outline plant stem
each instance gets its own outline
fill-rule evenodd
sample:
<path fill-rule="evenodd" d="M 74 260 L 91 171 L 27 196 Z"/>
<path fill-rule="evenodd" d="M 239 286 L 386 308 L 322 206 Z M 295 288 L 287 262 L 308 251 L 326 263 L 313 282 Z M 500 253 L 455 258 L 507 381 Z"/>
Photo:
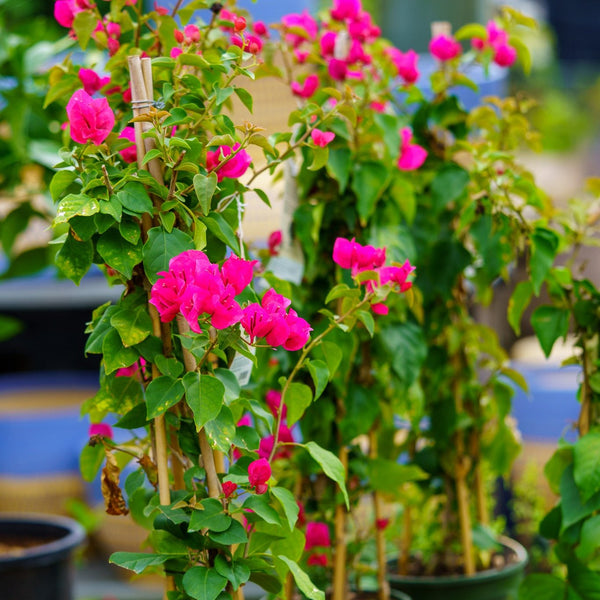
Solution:
<path fill-rule="evenodd" d="M 332 600 L 346 600 L 346 558 L 347 552 L 345 536 L 346 524 L 346 512 L 345 507 L 342 503 L 338 503 L 335 508 L 334 527 L 334 554 L 333 579 Z M 340 449 L 338 457 L 343 466 L 345 472 L 347 472 L 348 462 L 348 451 L 346 447 L 342 445 Z"/>

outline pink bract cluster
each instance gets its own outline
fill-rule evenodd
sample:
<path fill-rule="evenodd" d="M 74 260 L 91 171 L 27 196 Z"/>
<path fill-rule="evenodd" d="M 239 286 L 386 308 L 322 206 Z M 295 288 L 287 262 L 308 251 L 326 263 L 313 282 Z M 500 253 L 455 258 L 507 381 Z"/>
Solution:
<path fill-rule="evenodd" d="M 297 315 L 293 308 L 286 312 L 292 301 L 270 289 L 264 295 L 260 304 L 254 303 L 244 308 L 241 320 L 241 325 L 250 338 L 251 343 L 258 338 L 264 338 L 267 344 L 274 347 L 282 346 L 286 350 L 293 351 L 298 350 L 304 346 L 308 340 L 311 328 L 308 322 Z"/>
<path fill-rule="evenodd" d="M 248 476 L 250 487 L 254 489 L 257 494 L 264 494 L 268 489 L 268 483 L 267 483 L 271 476 L 271 467 L 269 462 L 264 458 L 259 458 L 248 465 Z"/>
<path fill-rule="evenodd" d="M 461 54 L 462 48 L 459 42 L 451 35 L 442 34 L 436 36 L 430 41 L 429 46 L 430 53 L 437 59 L 442 62 L 446 62 L 455 58 Z"/>
<path fill-rule="evenodd" d="M 370 292 L 374 292 L 379 287 L 387 285 L 401 292 L 405 292 L 412 287 L 412 282 L 408 280 L 409 275 L 416 269 L 406 260 L 402 266 L 385 265 L 386 255 L 385 248 L 376 248 L 370 245 L 363 246 L 353 239 L 337 238 L 334 244 L 333 257 L 334 262 L 343 268 L 350 269 L 353 277 L 365 271 L 373 272 L 374 276 L 361 282 Z M 387 314 L 388 308 L 382 303 L 373 303 L 370 308 L 377 314 Z"/>
<path fill-rule="evenodd" d="M 279 421 L 279 426 L 277 438 L 277 442 L 285 444 L 295 442 L 292 432 L 285 422 L 287 414 L 287 406 L 282 403 L 282 393 L 276 390 L 269 390 L 265 397 L 266 404 L 274 418 Z M 275 435 L 271 434 L 261 439 L 258 452 L 260 458 L 270 458 L 275 444 Z M 273 457 L 275 459 L 287 459 L 291 457 L 291 448 L 285 445 L 278 448 Z"/>
<path fill-rule="evenodd" d="M 252 160 L 249 154 L 244 150 L 240 148 L 240 144 L 236 143 L 232 147 L 227 145 L 221 146 L 216 151 L 207 151 L 207 170 L 211 171 L 215 170 L 219 182 L 226 178 L 238 178 L 242 176 L 250 165 Z M 219 167 L 222 162 L 223 164 Z"/>
<path fill-rule="evenodd" d="M 163 322 L 171 322 L 179 312 L 186 319 L 192 331 L 201 333 L 199 318 L 210 319 L 211 325 L 217 329 L 224 329 L 240 321 L 243 314 L 242 308 L 235 299 L 249 284 L 252 279 L 255 261 L 248 261 L 232 255 L 224 263 L 220 270 L 218 264 L 213 264 L 203 252 L 191 249 L 171 259 L 168 272 L 159 272 L 160 277 L 152 287 L 150 302 L 156 307 Z"/>
<path fill-rule="evenodd" d="M 475 38 L 472 41 L 472 45 L 476 50 L 483 51 L 490 49 L 493 54 L 493 61 L 498 65 L 502 67 L 509 67 L 515 62 L 517 54 L 516 49 L 508 43 L 508 36 L 507 32 L 503 30 L 493 21 L 489 21 L 486 28 L 487 32 L 487 36 L 485 39 Z"/>
<path fill-rule="evenodd" d="M 401 130 L 401 143 L 400 152 L 398 160 L 398 169 L 405 171 L 417 170 L 425 161 L 428 153 L 423 147 L 412 143 L 412 130 L 408 127 L 406 127 Z"/>
<path fill-rule="evenodd" d="M 73 95 L 66 106 L 66 110 L 70 127 L 70 135 L 75 142 L 83 144 L 89 142 L 99 145 L 106 139 L 111 132 L 115 124 L 115 116 L 106 98 L 93 98 L 83 90 L 77 90 Z"/>
<path fill-rule="evenodd" d="M 327 566 L 328 562 L 328 556 L 324 551 L 331 546 L 331 539 L 329 527 L 325 522 L 309 521 L 306 525 L 306 531 L 305 552 L 309 553 L 307 564 L 311 566 Z"/>

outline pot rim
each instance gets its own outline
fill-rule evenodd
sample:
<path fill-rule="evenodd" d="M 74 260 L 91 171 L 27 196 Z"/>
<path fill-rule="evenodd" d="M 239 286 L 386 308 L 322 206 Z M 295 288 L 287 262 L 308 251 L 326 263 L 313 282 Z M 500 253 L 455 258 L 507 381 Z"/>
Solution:
<path fill-rule="evenodd" d="M 17 555 L 0 556 L 0 570 L 4 567 L 12 567 L 21 563 L 44 558 L 50 555 L 58 559 L 69 554 L 73 549 L 83 543 L 86 537 L 86 533 L 83 527 L 76 521 L 70 518 L 56 515 L 49 515 L 34 513 L 5 513 L 0 516 L 0 531 L 3 525 L 13 525 L 22 524 L 35 528 L 35 526 L 56 528 L 58 535 L 61 531 L 65 534 L 52 541 L 28 548 Z"/>
<path fill-rule="evenodd" d="M 516 561 L 503 566 L 500 568 L 491 568 L 479 571 L 472 575 L 449 575 L 433 576 L 429 575 L 419 576 L 409 576 L 399 575 L 398 573 L 388 572 L 387 576 L 388 580 L 410 584 L 422 582 L 427 582 L 441 585 L 459 582 L 473 582 L 473 584 L 495 578 L 499 573 L 507 577 L 518 571 L 522 570 L 528 562 L 528 553 L 524 546 L 517 541 L 506 536 L 498 536 L 497 540 L 502 545 L 513 551 L 517 557 Z"/>

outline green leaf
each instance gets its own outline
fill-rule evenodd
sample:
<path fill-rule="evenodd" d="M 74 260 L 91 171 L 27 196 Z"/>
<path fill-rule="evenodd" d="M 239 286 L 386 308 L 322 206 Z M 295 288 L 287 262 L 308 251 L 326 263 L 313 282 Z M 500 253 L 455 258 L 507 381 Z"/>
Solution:
<path fill-rule="evenodd" d="M 312 161 L 308 168 L 309 170 L 316 171 L 320 169 L 327 164 L 329 155 L 329 151 L 328 147 L 315 147 L 311 148 L 312 152 Z"/>
<path fill-rule="evenodd" d="M 347 186 L 352 165 L 352 154 L 349 148 L 344 147 L 342 148 L 329 148 L 329 157 L 326 165 L 328 174 L 339 183 L 340 193 L 344 192 Z"/>
<path fill-rule="evenodd" d="M 473 38 L 479 38 L 485 40 L 487 39 L 488 35 L 486 28 L 482 24 L 472 23 L 463 26 L 458 29 L 454 34 L 454 38 L 458 40 L 468 39 Z"/>
<path fill-rule="evenodd" d="M 329 380 L 330 374 L 326 363 L 321 360 L 311 360 L 307 362 L 307 367 L 312 378 L 315 390 L 314 395 L 314 400 L 316 400 L 323 392 Z"/>
<path fill-rule="evenodd" d="M 355 313 L 356 317 L 361 321 L 369 333 L 370 337 L 373 337 L 374 333 L 375 324 L 374 319 L 371 313 L 367 311 L 360 310 Z"/>
<path fill-rule="evenodd" d="M 174 379 L 179 377 L 183 373 L 184 367 L 182 363 L 175 358 L 168 358 L 161 354 L 157 354 L 154 360 L 159 370 L 162 375 L 166 375 Z"/>
<path fill-rule="evenodd" d="M 203 217 L 202 220 L 213 235 L 222 242 L 227 245 L 239 256 L 240 254 L 239 240 L 234 231 L 229 224 L 220 213 L 211 212 L 209 217 Z"/>
<path fill-rule="evenodd" d="M 135 345 L 146 339 L 152 332 L 152 321 L 145 308 L 141 307 L 136 310 L 132 309 L 120 309 L 113 313 L 110 322 L 113 327 L 117 330 L 122 339 L 123 345 L 127 347 Z"/>
<path fill-rule="evenodd" d="M 531 257 L 530 261 L 531 279 L 535 296 L 539 295 L 542 283 L 549 272 L 551 268 L 558 249 L 559 241 L 558 237 L 553 231 L 537 227 L 531 237 Z"/>
<path fill-rule="evenodd" d="M 456 165 L 448 165 L 439 170 L 431 184 L 431 190 L 435 213 L 439 213 L 451 203 L 461 197 L 465 192 L 470 179 L 467 171 Z"/>
<path fill-rule="evenodd" d="M 199 566 L 194 566 L 185 573 L 182 581 L 184 590 L 189 596 L 195 600 L 215 600 L 225 588 L 228 582 L 227 578 L 218 573 L 216 569 Z"/>
<path fill-rule="evenodd" d="M 341 362 L 343 355 L 342 351 L 336 344 L 329 342 L 325 341 L 321 343 L 320 347 L 323 353 L 324 358 L 327 364 L 330 374 L 330 380 L 334 376 Z"/>
<path fill-rule="evenodd" d="M 520 586 L 518 600 L 565 600 L 566 596 L 567 583 L 563 580 L 553 575 L 537 573 L 533 573 L 528 575 Z"/>
<path fill-rule="evenodd" d="M 596 511 L 600 509 L 600 489 L 590 498 L 584 502 L 581 497 L 574 478 L 574 470 L 573 465 L 569 465 L 565 470 L 561 478 L 560 488 L 562 517 L 561 534 L 572 525 L 591 515 Z"/>
<path fill-rule="evenodd" d="M 301 569 L 297 563 L 283 555 L 279 555 L 278 558 L 287 564 L 293 576 L 297 586 L 304 596 L 310 600 L 325 600 L 325 594 L 317 588 L 306 573 Z"/>
<path fill-rule="evenodd" d="M 390 363 L 393 370 L 407 388 L 411 386 L 419 372 L 428 351 L 423 332 L 419 326 L 411 321 L 386 327 L 385 334 L 378 337 L 386 356 L 390 357 Z"/>
<path fill-rule="evenodd" d="M 92 216 L 100 211 L 100 206 L 97 199 L 91 198 L 84 194 L 69 194 L 59 203 L 54 221 L 55 224 L 68 223 L 69 219 L 76 215 L 87 217 Z"/>
<path fill-rule="evenodd" d="M 183 384 L 185 388 L 186 400 L 188 405 L 192 410 L 197 431 L 198 431 L 208 422 L 218 417 L 224 402 L 225 387 L 221 381 L 216 377 L 196 372 L 188 372 L 183 379 Z"/>
<path fill-rule="evenodd" d="M 106 374 L 110 374 L 118 369 L 130 366 L 139 358 L 138 353 L 132 348 L 128 348 L 124 347 L 121 339 L 116 329 L 110 328 L 102 338 L 102 352 Z"/>
<path fill-rule="evenodd" d="M 142 165 L 145 165 L 152 160 L 158 158 L 162 156 L 162 151 L 156 148 L 154 148 L 146 152 L 142 161 Z"/>
<path fill-rule="evenodd" d="M 49 190 L 53 201 L 57 203 L 60 197 L 77 178 L 78 174 L 74 171 L 61 170 L 55 173 L 49 185 Z"/>
<path fill-rule="evenodd" d="M 193 177 L 193 186 L 203 214 L 207 216 L 210 211 L 211 207 L 211 201 L 214 195 L 217 185 L 217 177 L 216 173 L 212 172 L 208 175 L 198 174 Z"/>
<path fill-rule="evenodd" d="M 117 229 L 111 228 L 99 237 L 96 248 L 99 254 L 106 263 L 124 276 L 129 279 L 132 277 L 134 267 L 142 261 L 142 248 L 141 243 L 133 245 L 123 239 L 121 235 Z"/>
<path fill-rule="evenodd" d="M 522 328 L 520 327 L 522 316 L 529 304 L 533 294 L 533 286 L 530 280 L 526 280 L 518 283 L 515 288 L 510 298 L 508 306 L 508 321 L 516 335 L 519 336 Z"/>
<path fill-rule="evenodd" d="M 109 561 L 111 563 L 126 569 L 133 571 L 137 574 L 141 574 L 148 567 L 161 565 L 173 558 L 177 558 L 177 555 L 141 553 L 129 552 L 115 552 L 110 556 Z"/>
<path fill-rule="evenodd" d="M 369 471 L 370 484 L 373 489 L 398 497 L 402 492 L 402 486 L 406 483 L 419 480 L 426 479 L 427 475 L 421 468 L 415 465 L 408 465 L 400 464 L 395 461 L 377 458 L 369 461 Z"/>
<path fill-rule="evenodd" d="M 230 525 L 228 529 L 222 532 L 209 532 L 209 536 L 211 540 L 219 544 L 230 546 L 234 544 L 240 544 L 247 543 L 248 539 L 246 531 L 241 523 L 235 519 L 231 519 Z"/>
<path fill-rule="evenodd" d="M 84 480 L 91 483 L 95 478 L 104 460 L 105 456 L 104 446 L 101 444 L 97 444 L 93 446 L 87 444 L 82 450 L 79 461 L 80 471 Z"/>
<path fill-rule="evenodd" d="M 182 124 L 191 121 L 192 119 L 185 109 L 179 107 L 175 107 L 170 110 L 170 116 L 165 119 L 162 124 L 165 127 L 170 127 L 176 125 Z"/>
<path fill-rule="evenodd" d="M 282 487 L 274 486 L 270 488 L 270 492 L 280 503 L 284 511 L 291 532 L 292 531 L 298 519 L 299 513 L 299 507 L 297 502 L 293 495 L 290 491 Z"/>
<path fill-rule="evenodd" d="M 81 242 L 76 240 L 73 236 L 69 234 L 60 250 L 56 256 L 55 261 L 57 266 L 64 275 L 78 285 L 83 277 L 89 270 L 92 265 L 94 253 L 93 245 L 91 241 Z"/>
<path fill-rule="evenodd" d="M 81 10 L 74 15 L 72 27 L 75 32 L 75 36 L 81 48 L 85 50 L 90 39 L 92 33 L 95 29 L 97 25 L 97 21 L 96 12 L 89 10 Z"/>
<path fill-rule="evenodd" d="M 345 470 L 340 460 L 334 454 L 311 441 L 303 445 L 311 456 L 320 466 L 325 474 L 331 479 L 337 483 L 342 493 L 347 507 L 349 507 L 349 499 L 345 483 L 346 475 Z"/>
<path fill-rule="evenodd" d="M 212 498 L 208 498 L 201 502 L 203 510 L 193 510 L 191 516 L 188 531 L 191 532 L 199 531 L 203 529 L 208 529 L 214 532 L 220 532 L 227 531 L 231 525 L 232 517 L 223 512 L 223 506 L 219 500 Z"/>
<path fill-rule="evenodd" d="M 5 315 L 0 315 L 0 342 L 9 339 L 19 333 L 23 328 L 22 322 L 13 317 Z"/>
<path fill-rule="evenodd" d="M 206 423 L 204 427 L 207 435 L 212 444 L 224 453 L 228 453 L 236 435 L 236 425 L 231 411 L 227 406 L 223 406 L 217 417 Z"/>
<path fill-rule="evenodd" d="M 262 519 L 266 522 L 273 525 L 281 526 L 281 521 L 277 512 L 274 508 L 269 505 L 267 494 L 255 495 L 253 494 L 248 496 L 243 505 L 243 508 L 252 510 Z"/>
<path fill-rule="evenodd" d="M 366 162 L 355 164 L 351 187 L 357 197 L 356 209 L 361 219 L 366 220 L 373 214 L 376 204 L 383 192 L 387 184 L 388 176 L 388 172 L 384 165 L 378 162 Z"/>
<path fill-rule="evenodd" d="M 579 546 L 576 549 L 576 554 L 579 559 L 584 561 L 600 551 L 600 515 L 595 515 L 584 522 L 582 527 Z"/>
<path fill-rule="evenodd" d="M 250 113 L 254 112 L 253 111 L 253 100 L 252 96 L 245 88 L 235 87 L 234 90 L 236 94 L 240 100 Z"/>
<path fill-rule="evenodd" d="M 128 242 L 133 245 L 137 245 L 141 237 L 141 231 L 138 223 L 137 223 L 129 217 L 121 221 L 119 225 L 119 231 L 122 237 Z"/>
<path fill-rule="evenodd" d="M 234 591 L 238 589 L 240 585 L 245 584 L 249 579 L 251 572 L 249 567 L 244 563 L 240 561 L 236 561 L 228 562 L 226 558 L 222 555 L 218 555 L 215 560 L 215 568 L 217 572 L 231 583 Z"/>
<path fill-rule="evenodd" d="M 566 336 L 568 332 L 569 320 L 569 313 L 567 309 L 547 305 L 537 307 L 533 313 L 531 319 L 532 326 L 547 359 L 550 355 L 554 344 L 558 338 Z"/>
<path fill-rule="evenodd" d="M 185 392 L 185 389 L 181 379 L 173 379 L 167 376 L 160 376 L 150 382 L 146 390 L 147 414 L 148 419 L 154 418 L 164 413 L 171 407 L 181 400 Z"/>
<path fill-rule="evenodd" d="M 128 182 L 116 195 L 122 206 L 128 210 L 137 214 L 149 213 L 152 214 L 153 210 L 153 203 L 145 187 L 140 182 Z"/>
<path fill-rule="evenodd" d="M 574 479 L 580 492 L 582 501 L 586 502 L 596 493 L 600 491 L 600 431 L 591 431 L 579 439 L 574 446 Z"/>
<path fill-rule="evenodd" d="M 473 542 L 476 547 L 481 550 L 496 551 L 501 551 L 502 547 L 498 541 L 497 536 L 491 528 L 478 523 L 472 530 Z"/>
<path fill-rule="evenodd" d="M 312 403 L 313 399 L 312 390 L 307 385 L 300 383 L 292 383 L 287 390 L 283 399 L 283 401 L 287 407 L 287 422 L 290 427 L 300 419 L 308 406 Z"/>
<path fill-rule="evenodd" d="M 148 238 L 143 248 L 143 260 L 144 268 L 149 280 L 152 284 L 158 280 L 158 271 L 168 271 L 168 266 L 169 262 L 172 258 L 185 251 L 195 249 L 193 241 L 190 236 L 178 229 L 175 229 L 170 233 L 159 227 L 154 227 L 148 233 Z"/>

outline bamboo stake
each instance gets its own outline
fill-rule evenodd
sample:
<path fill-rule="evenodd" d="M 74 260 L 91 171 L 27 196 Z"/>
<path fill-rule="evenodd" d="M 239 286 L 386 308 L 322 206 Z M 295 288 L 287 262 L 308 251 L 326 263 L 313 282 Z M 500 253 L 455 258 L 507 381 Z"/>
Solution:
<path fill-rule="evenodd" d="M 346 596 L 346 542 L 345 538 L 346 522 L 346 513 L 345 506 L 341 503 L 336 505 L 334 521 L 334 555 L 332 600 L 345 600 Z M 342 446 L 339 452 L 339 458 L 343 466 L 345 472 L 347 472 L 348 462 L 348 451 L 346 447 Z"/>
<path fill-rule="evenodd" d="M 203 466 L 206 472 L 208 490 L 210 498 L 218 498 L 221 493 L 221 485 L 217 473 L 214 454 L 206 436 L 205 428 L 201 428 L 198 434 L 198 439 L 200 447 Z M 195 357 L 187 350 L 183 348 L 183 355 L 186 371 L 193 372 L 197 370 L 197 363 Z M 190 332 L 189 324 L 182 315 L 177 314 L 177 323 L 180 334 L 184 335 Z"/>
<path fill-rule="evenodd" d="M 378 523 L 383 519 L 382 508 L 382 502 L 380 493 L 374 490 L 373 495 L 374 516 L 376 525 L 375 530 L 377 558 L 378 600 L 390 600 L 390 586 L 386 576 L 386 563 L 385 540 L 384 530 L 379 528 Z M 375 460 L 378 454 L 378 446 L 375 426 L 370 431 L 369 437 L 370 445 L 370 457 Z"/>

